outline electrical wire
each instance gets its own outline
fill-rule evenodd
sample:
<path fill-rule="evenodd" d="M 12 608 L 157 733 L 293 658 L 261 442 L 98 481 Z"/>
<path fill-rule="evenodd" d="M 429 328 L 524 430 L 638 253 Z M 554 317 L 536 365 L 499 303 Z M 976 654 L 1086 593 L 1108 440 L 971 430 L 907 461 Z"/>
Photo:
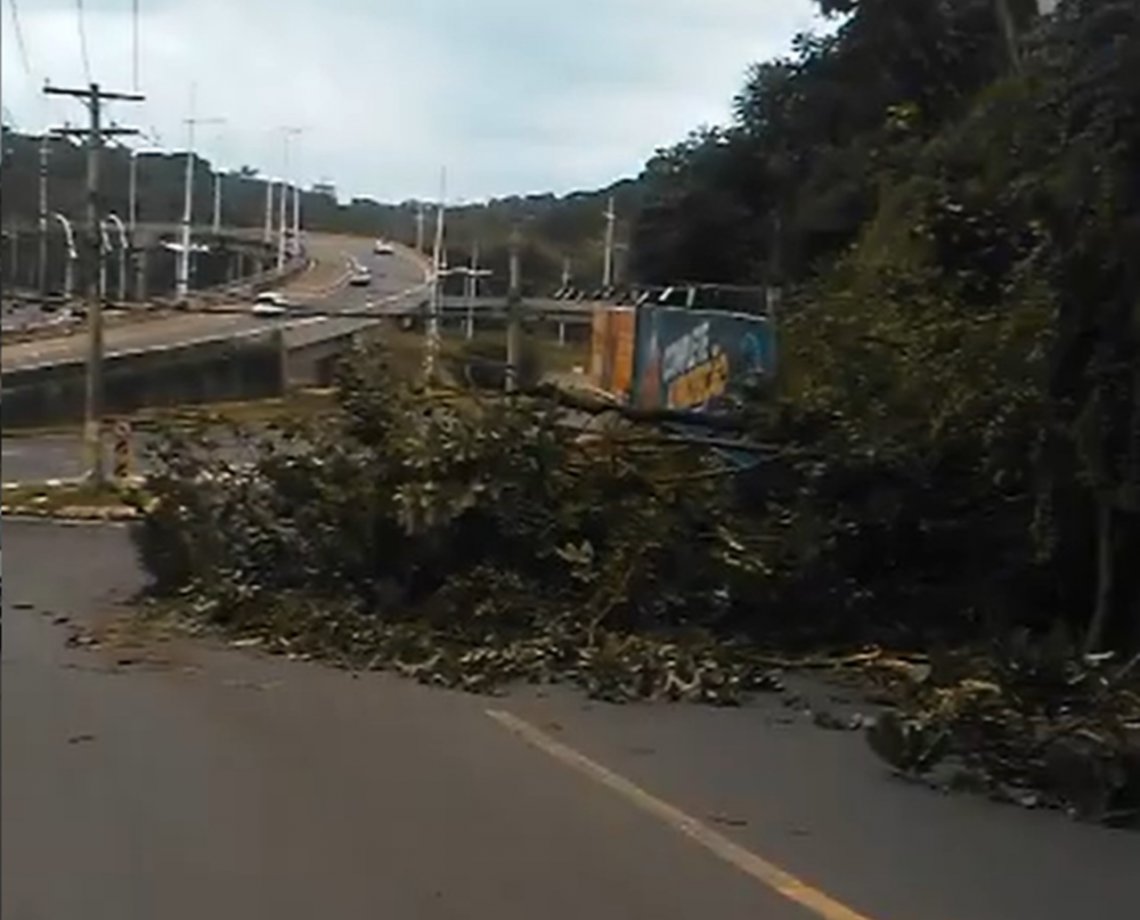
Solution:
<path fill-rule="evenodd" d="M 82 59 L 86 81 L 89 85 L 93 82 L 86 34 L 83 0 L 75 0 L 77 12 L 77 17 Z"/>
<path fill-rule="evenodd" d="M 132 0 L 132 67 L 133 89 L 136 93 L 139 90 L 139 0 Z"/>
<path fill-rule="evenodd" d="M 9 0 L 9 5 L 13 30 L 22 67 L 29 81 L 33 86 L 39 82 L 32 67 L 31 58 L 25 38 L 17 0 Z M 46 107 L 51 106 L 58 115 L 61 111 L 61 100 L 57 97 L 45 97 L 40 95 L 40 105 L 44 115 L 49 114 Z"/>
<path fill-rule="evenodd" d="M 17 47 L 23 69 L 31 82 L 35 82 L 26 45 L 23 34 L 18 7 L 16 0 L 9 0 L 10 10 Z"/>

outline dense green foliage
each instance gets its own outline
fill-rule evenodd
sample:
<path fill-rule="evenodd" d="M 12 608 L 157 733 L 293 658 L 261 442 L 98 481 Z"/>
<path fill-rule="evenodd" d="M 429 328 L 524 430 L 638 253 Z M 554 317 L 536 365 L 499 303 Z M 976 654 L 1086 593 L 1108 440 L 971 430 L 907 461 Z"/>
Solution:
<path fill-rule="evenodd" d="M 1089 646 L 1140 642 L 1140 504 L 1140 235 L 1140 8 L 1129 0 L 1070 0 L 1052 17 L 1038 22 L 1014 5 L 1023 27 L 1014 67 L 993 3 L 864 2 L 840 4 L 849 16 L 830 38 L 801 40 L 794 58 L 756 68 L 738 100 L 738 121 L 728 130 L 697 137 L 650 163 L 648 204 L 635 236 L 640 269 L 653 278 L 681 265 L 684 275 L 731 280 L 780 277 L 789 285 L 782 328 L 784 365 L 781 398 L 755 412 L 758 434 L 805 450 L 813 458 L 766 479 L 755 500 L 809 540 L 789 543 L 790 610 L 842 611 L 855 629 L 865 620 L 854 611 L 899 612 L 962 635 L 1016 621 L 1042 628 L 1058 620 L 1088 632 Z"/>

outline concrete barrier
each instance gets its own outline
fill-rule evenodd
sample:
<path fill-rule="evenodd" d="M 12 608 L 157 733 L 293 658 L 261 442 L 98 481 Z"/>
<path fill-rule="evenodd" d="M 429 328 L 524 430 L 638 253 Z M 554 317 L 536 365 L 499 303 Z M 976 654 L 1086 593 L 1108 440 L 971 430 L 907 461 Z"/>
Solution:
<path fill-rule="evenodd" d="M 201 309 L 212 304 L 232 304 L 235 299 L 247 298 L 268 288 L 288 283 L 309 269 L 313 260 L 302 257 L 289 262 L 279 273 L 276 269 L 258 273 L 240 281 L 192 292 L 189 303 L 192 308 Z M 132 303 L 122 307 L 118 305 L 104 305 L 104 328 L 168 318 L 180 310 L 173 298 L 154 298 L 146 303 Z M 3 334 L 3 342 L 7 345 L 82 334 L 86 328 L 86 320 L 78 317 L 68 322 Z M 72 308 L 85 308 L 85 301 L 74 299 L 64 306 Z"/>
<path fill-rule="evenodd" d="M 277 397 L 284 393 L 286 384 L 283 334 L 278 328 L 235 337 L 207 340 L 169 348 L 115 354 L 106 359 L 104 377 L 104 411 L 108 414 L 126 414 L 145 408 Z M 76 422 L 82 419 L 86 379 L 84 362 L 78 361 L 13 370 L 3 375 L 3 418 L 5 426 L 24 427 L 57 425 Z"/>

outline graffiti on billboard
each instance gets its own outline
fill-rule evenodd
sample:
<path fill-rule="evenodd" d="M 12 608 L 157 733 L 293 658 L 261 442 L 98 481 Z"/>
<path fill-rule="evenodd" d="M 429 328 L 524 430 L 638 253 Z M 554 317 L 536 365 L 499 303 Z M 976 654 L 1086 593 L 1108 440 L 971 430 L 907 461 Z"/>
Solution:
<path fill-rule="evenodd" d="M 687 410 L 717 410 L 725 407 L 732 390 L 751 376 L 769 374 L 772 370 L 772 334 L 765 318 L 747 315 L 652 306 L 643 308 L 637 331 L 637 377 L 634 400 L 642 407 Z"/>

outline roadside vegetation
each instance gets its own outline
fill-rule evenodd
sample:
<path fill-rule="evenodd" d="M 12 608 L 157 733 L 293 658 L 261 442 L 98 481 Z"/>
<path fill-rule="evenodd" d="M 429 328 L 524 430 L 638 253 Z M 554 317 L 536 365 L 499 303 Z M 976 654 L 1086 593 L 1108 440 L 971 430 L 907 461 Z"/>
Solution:
<path fill-rule="evenodd" d="M 662 153 L 648 166 L 633 254 L 643 279 L 784 280 L 779 381 L 747 395 L 736 433 L 757 462 L 746 469 L 647 420 L 588 425 L 589 410 L 566 408 L 533 392 L 506 401 L 473 382 L 461 395 L 415 390 L 396 350 L 369 349 L 344 366 L 332 407 L 259 448 L 252 466 L 230 467 L 185 433 L 164 443 L 136 541 L 157 588 L 214 627 L 355 667 L 393 668 L 425 681 L 487 692 L 512 680 L 569 680 L 608 700 L 660 697 L 730 704 L 779 684 L 772 663 L 839 650 L 864 652 L 863 680 L 895 708 L 866 731 L 872 749 L 901 774 L 1121 824 L 1140 815 L 1140 346 L 1140 8 L 1131 0 L 1069 0 L 1048 20 L 1010 0 L 1018 36 L 1006 34 L 990 0 L 943 4 L 827 0 L 823 8 L 844 17 L 830 37 L 801 39 L 792 58 L 757 66 L 739 99 L 737 123 Z"/>

